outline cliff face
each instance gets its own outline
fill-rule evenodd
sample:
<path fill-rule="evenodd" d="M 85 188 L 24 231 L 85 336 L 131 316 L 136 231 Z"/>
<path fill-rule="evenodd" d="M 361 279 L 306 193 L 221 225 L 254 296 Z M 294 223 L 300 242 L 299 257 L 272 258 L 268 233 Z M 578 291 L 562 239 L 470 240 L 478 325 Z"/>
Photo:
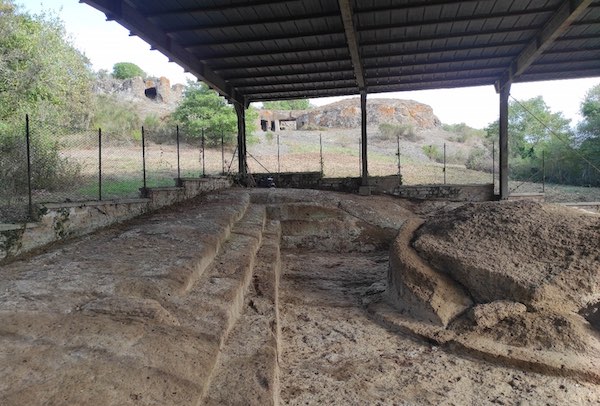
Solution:
<path fill-rule="evenodd" d="M 436 128 L 441 126 L 441 121 L 434 115 L 431 106 L 411 100 L 387 99 L 373 99 L 367 101 L 367 125 L 377 125 L 383 123 L 411 125 L 417 130 L 422 130 Z M 298 129 L 314 127 L 339 128 L 355 128 L 360 127 L 360 98 L 352 98 L 316 108 L 298 116 L 297 121 Z"/>
<path fill-rule="evenodd" d="M 142 100 L 149 99 L 159 103 L 168 104 L 176 104 L 180 102 L 183 96 L 184 85 L 180 84 L 171 85 L 169 80 L 165 77 L 161 77 L 155 80 L 150 79 L 145 81 L 140 77 L 136 77 L 131 79 L 121 80 L 108 77 L 96 81 L 93 90 L 97 93 L 113 95 L 113 94 L 125 99 L 138 99 Z"/>

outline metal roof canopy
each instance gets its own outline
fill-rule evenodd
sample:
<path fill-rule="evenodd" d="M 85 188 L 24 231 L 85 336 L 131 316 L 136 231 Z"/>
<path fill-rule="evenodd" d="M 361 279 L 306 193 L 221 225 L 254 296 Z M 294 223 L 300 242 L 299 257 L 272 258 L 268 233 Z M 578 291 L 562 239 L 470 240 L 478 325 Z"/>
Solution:
<path fill-rule="evenodd" d="M 500 96 L 500 198 L 508 199 L 508 99 L 511 83 L 600 76 L 600 0 L 253 0 L 79 0 L 104 12 L 109 20 L 115 20 L 233 102 L 238 119 L 239 173 L 247 174 L 244 110 L 251 102 L 260 101 L 357 94 L 361 94 L 362 185 L 368 189 L 366 106 L 367 93 L 494 85 Z"/>
<path fill-rule="evenodd" d="M 117 21 L 230 100 L 243 105 L 256 101 L 356 94 L 363 90 L 369 93 L 463 87 L 495 84 L 498 91 L 507 83 L 600 76 L 600 0 L 594 0 L 401 0 L 257 0 L 253 1 L 233 0 L 80 0 L 105 13 L 108 19 Z"/>

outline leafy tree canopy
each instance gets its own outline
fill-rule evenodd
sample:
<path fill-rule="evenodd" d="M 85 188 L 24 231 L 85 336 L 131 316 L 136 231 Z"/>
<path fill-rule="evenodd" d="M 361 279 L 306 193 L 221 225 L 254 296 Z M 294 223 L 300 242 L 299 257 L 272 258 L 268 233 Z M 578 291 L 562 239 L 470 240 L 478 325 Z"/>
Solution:
<path fill-rule="evenodd" d="M 113 70 L 112 74 L 114 78 L 119 79 L 128 79 L 136 77 L 140 77 L 145 78 L 146 74 L 139 66 L 133 63 L 129 62 L 118 62 L 113 65 Z"/>
<path fill-rule="evenodd" d="M 275 101 L 263 102 L 263 108 L 273 110 L 306 110 L 312 108 L 308 99 L 298 99 L 296 100 L 291 100 Z"/>
<path fill-rule="evenodd" d="M 541 96 L 523 101 L 509 101 L 509 116 L 508 121 L 509 135 L 509 153 L 511 157 L 519 157 L 523 158 L 532 157 L 536 154 L 536 150 L 540 150 L 546 142 L 550 142 L 555 134 L 564 139 L 571 139 L 573 135 L 570 126 L 570 120 L 563 117 L 562 113 L 552 113 Z M 498 120 L 488 126 L 488 137 L 495 137 L 496 140 L 499 134 Z"/>
<path fill-rule="evenodd" d="M 221 134 L 223 134 L 226 143 L 231 144 L 235 142 L 237 131 L 237 116 L 232 106 L 227 103 L 225 99 L 213 90 L 209 89 L 207 85 L 201 82 L 189 82 L 182 101 L 173 115 L 173 119 L 181 125 L 187 138 L 200 138 L 203 130 L 209 146 L 220 144 Z M 246 113 L 246 121 L 247 135 L 250 136 L 255 127 L 255 123 L 258 116 L 254 109 L 248 109 Z"/>
<path fill-rule="evenodd" d="M 579 140 L 580 144 L 579 148 L 580 152 L 587 161 L 587 164 L 581 164 L 589 171 L 591 179 L 596 179 L 596 182 L 590 182 L 591 184 L 600 185 L 600 92 L 600 83 L 589 90 L 585 97 L 580 109 L 583 119 L 579 126 Z"/>
<path fill-rule="evenodd" d="M 584 138 L 600 138 L 600 83 L 588 91 L 580 107 L 580 111 L 583 119 L 578 128 L 581 136 Z"/>
<path fill-rule="evenodd" d="M 92 103 L 92 76 L 89 60 L 74 47 L 66 34 L 63 24 L 55 15 L 49 14 L 32 15 L 22 12 L 12 0 L 0 0 L 0 121 L 7 123 L 22 123 L 25 114 L 30 114 L 33 120 L 53 125 L 69 125 L 86 126 L 89 121 L 89 107 Z"/>

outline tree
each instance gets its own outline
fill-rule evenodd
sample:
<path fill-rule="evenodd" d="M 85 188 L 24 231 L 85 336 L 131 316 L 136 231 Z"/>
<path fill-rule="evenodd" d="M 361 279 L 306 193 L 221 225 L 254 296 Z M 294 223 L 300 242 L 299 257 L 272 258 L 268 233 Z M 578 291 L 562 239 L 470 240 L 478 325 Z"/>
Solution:
<path fill-rule="evenodd" d="M 600 83 L 592 88 L 587 92 L 583 102 L 581 103 L 580 110 L 583 119 L 578 128 L 580 136 L 583 138 L 600 138 Z"/>
<path fill-rule="evenodd" d="M 291 100 L 275 101 L 263 102 L 263 108 L 271 110 L 306 110 L 312 108 L 308 99 L 298 99 L 296 100 Z"/>
<path fill-rule="evenodd" d="M 188 82 L 182 101 L 173 115 L 174 120 L 180 124 L 187 138 L 200 138 L 203 131 L 209 147 L 221 144 L 221 134 L 225 135 L 223 140 L 228 144 L 235 144 L 237 129 L 237 116 L 232 106 L 227 103 L 225 99 L 202 82 Z M 256 125 L 258 115 L 254 109 L 248 109 L 246 113 L 246 122 L 247 136 L 251 138 Z"/>
<path fill-rule="evenodd" d="M 0 190 L 16 196 L 27 190 L 22 174 L 27 172 L 26 161 L 24 154 L 24 123 L 26 114 L 30 115 L 32 163 L 32 185 L 34 189 L 51 189 L 72 182 L 81 168 L 60 154 L 57 137 L 62 131 L 58 128 L 68 126 L 86 127 L 90 123 L 92 100 L 92 75 L 88 59 L 74 48 L 64 29 L 62 22 L 54 15 L 48 14 L 32 15 L 22 12 L 12 0 L 0 0 Z M 46 131 L 40 131 L 41 125 L 45 126 Z"/>
<path fill-rule="evenodd" d="M 533 180 L 541 180 L 542 174 L 542 166 L 546 165 L 546 179 L 559 183 L 576 183 L 578 169 L 574 157 L 574 134 L 570 127 L 570 120 L 563 117 L 562 113 L 552 113 L 540 95 L 530 100 L 509 102 L 508 130 L 509 134 L 509 164 L 511 171 L 511 177 L 516 179 Z M 487 127 L 487 139 L 498 139 L 498 120 Z"/>
<path fill-rule="evenodd" d="M 92 76 L 89 60 L 74 47 L 66 34 L 62 23 L 56 16 L 49 14 L 31 15 L 21 12 L 12 0 L 0 0 L 0 119 L 6 126 L 22 124 L 24 114 L 29 114 L 33 120 L 40 121 L 50 125 L 71 125 L 84 126 L 89 123 L 90 109 L 92 98 Z"/>
<path fill-rule="evenodd" d="M 129 62 L 120 62 L 113 65 L 113 70 L 112 74 L 114 78 L 119 79 L 130 79 L 136 77 L 140 77 L 145 78 L 146 74 L 139 66 L 133 63 Z"/>
<path fill-rule="evenodd" d="M 589 180 L 589 184 L 600 185 L 600 173 L 597 168 L 600 168 L 600 83 L 588 91 L 580 107 L 580 111 L 583 118 L 578 127 L 578 137 L 580 157 L 579 157 L 582 162 L 584 177 L 586 173 Z"/>
<path fill-rule="evenodd" d="M 543 147 L 547 143 L 554 137 L 562 137 L 570 140 L 573 136 L 570 126 L 570 120 L 563 117 L 561 113 L 552 113 L 541 96 L 523 101 L 513 101 L 509 102 L 509 116 L 508 120 L 509 142 L 509 156 L 515 158 L 520 158 L 525 159 L 534 157 Z M 498 120 L 487 127 L 487 138 L 493 137 L 497 140 L 499 132 Z"/>

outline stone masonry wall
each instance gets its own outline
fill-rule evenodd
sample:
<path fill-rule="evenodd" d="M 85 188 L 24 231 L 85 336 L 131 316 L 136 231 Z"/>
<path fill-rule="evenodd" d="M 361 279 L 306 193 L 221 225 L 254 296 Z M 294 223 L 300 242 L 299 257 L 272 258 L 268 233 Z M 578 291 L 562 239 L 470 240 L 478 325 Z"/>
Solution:
<path fill-rule="evenodd" d="M 0 224 L 0 263 L 51 243 L 87 234 L 99 229 L 133 218 L 140 215 L 196 196 L 200 194 L 226 188 L 232 185 L 230 180 L 224 177 L 214 177 L 216 178 L 182 179 L 182 187 L 147 189 L 145 198 L 108 201 L 100 201 L 48 204 L 39 207 L 39 221 L 34 223 L 14 224 Z"/>

